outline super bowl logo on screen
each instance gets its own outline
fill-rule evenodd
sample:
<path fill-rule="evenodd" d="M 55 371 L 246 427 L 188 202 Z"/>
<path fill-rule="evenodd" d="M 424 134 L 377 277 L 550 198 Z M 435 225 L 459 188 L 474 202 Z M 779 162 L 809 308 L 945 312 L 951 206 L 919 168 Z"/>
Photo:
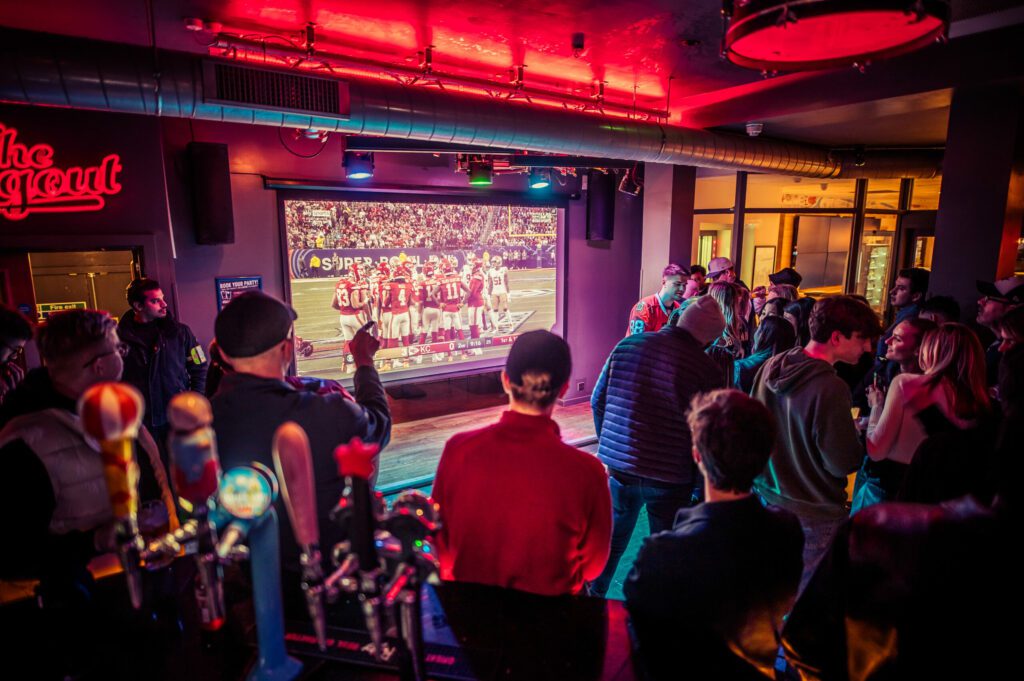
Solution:
<path fill-rule="evenodd" d="M 293 307 L 297 310 L 296 334 L 303 346 L 298 358 L 299 374 L 342 379 L 355 371 L 347 345 L 357 330 L 372 321 L 382 346 L 376 357 L 378 369 L 399 378 L 444 372 L 469 365 L 482 367 L 502 364 L 510 346 L 523 331 L 552 328 L 555 324 L 556 259 L 560 210 L 552 206 L 422 203 L 396 201 L 285 199 L 284 206 Z"/>
<path fill-rule="evenodd" d="M 10 220 L 21 220 L 33 213 L 79 212 L 101 210 L 105 205 L 105 197 L 118 194 L 123 190 L 118 178 L 123 169 L 119 154 L 109 154 L 102 158 L 97 165 L 84 167 L 78 166 L 58 167 L 54 161 L 55 151 L 53 147 L 45 143 L 28 144 L 19 140 L 18 130 L 0 123 L 0 215 Z"/>

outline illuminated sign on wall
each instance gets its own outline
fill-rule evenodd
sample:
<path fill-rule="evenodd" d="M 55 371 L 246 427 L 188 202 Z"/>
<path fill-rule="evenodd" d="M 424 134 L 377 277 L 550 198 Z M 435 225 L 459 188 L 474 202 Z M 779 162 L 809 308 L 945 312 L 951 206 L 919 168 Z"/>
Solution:
<path fill-rule="evenodd" d="M 53 213 L 99 211 L 105 206 L 105 196 L 117 195 L 123 188 L 117 178 L 123 169 L 119 154 L 107 154 L 98 165 L 89 167 L 73 166 L 65 168 L 54 167 L 54 147 L 47 144 L 28 145 L 18 141 L 18 131 L 0 123 L 0 215 L 10 220 L 20 220 L 34 213 Z"/>

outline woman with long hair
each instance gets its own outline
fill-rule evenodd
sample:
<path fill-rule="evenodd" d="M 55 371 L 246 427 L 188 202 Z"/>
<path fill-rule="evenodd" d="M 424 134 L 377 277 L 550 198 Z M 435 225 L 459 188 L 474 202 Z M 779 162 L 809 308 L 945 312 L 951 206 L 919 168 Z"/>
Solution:
<path fill-rule="evenodd" d="M 977 426 L 991 410 L 986 383 L 984 351 L 975 333 L 963 324 L 947 323 L 926 333 L 921 344 L 919 359 L 922 374 L 899 374 L 894 378 L 885 394 L 874 386 L 868 387 L 868 401 L 872 408 L 866 435 L 867 455 L 874 461 L 886 460 L 907 466 L 928 434 L 917 415 L 926 410 L 937 410 L 951 424 L 961 430 Z M 882 498 L 892 498 L 896 489 L 883 490 Z M 859 510 L 855 499 L 854 510 Z"/>
<path fill-rule="evenodd" d="M 806 346 L 810 339 L 809 323 L 810 313 L 816 300 L 808 297 L 805 297 L 786 305 L 784 309 L 784 317 L 790 321 L 796 331 L 799 345 Z"/>
<path fill-rule="evenodd" d="M 711 346 L 727 349 L 733 360 L 743 358 L 746 354 L 746 344 L 749 338 L 744 313 L 744 302 L 740 287 L 735 284 L 724 282 L 715 282 L 709 286 L 708 293 L 718 304 L 721 309 L 726 322 L 726 327 L 722 334 Z"/>
<path fill-rule="evenodd" d="M 889 459 L 908 464 L 915 450 L 925 438 L 925 432 L 913 415 L 934 403 L 952 423 L 964 429 L 989 412 L 990 406 L 986 384 L 984 351 L 975 333 L 963 324 L 946 323 L 927 333 L 922 342 L 918 360 L 924 374 L 902 374 L 895 376 L 886 395 L 873 386 L 868 389 L 868 398 L 872 408 L 866 438 L 868 454 L 873 460 Z"/>
<path fill-rule="evenodd" d="M 754 377 L 761 366 L 771 357 L 794 347 L 796 343 L 796 333 L 789 321 L 780 316 L 771 315 L 763 318 L 754 335 L 753 348 L 750 355 L 734 362 L 734 384 L 737 389 L 749 393 L 752 388 Z"/>

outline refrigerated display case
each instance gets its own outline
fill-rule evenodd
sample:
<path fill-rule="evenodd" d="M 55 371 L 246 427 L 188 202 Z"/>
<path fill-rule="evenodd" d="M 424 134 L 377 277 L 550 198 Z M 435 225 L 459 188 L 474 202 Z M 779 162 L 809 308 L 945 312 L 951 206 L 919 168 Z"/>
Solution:
<path fill-rule="evenodd" d="M 856 292 L 864 296 L 875 311 L 882 313 L 886 303 L 888 272 L 893 239 L 890 235 L 864 235 L 862 242 L 862 247 L 858 257 L 859 266 L 856 284 Z"/>

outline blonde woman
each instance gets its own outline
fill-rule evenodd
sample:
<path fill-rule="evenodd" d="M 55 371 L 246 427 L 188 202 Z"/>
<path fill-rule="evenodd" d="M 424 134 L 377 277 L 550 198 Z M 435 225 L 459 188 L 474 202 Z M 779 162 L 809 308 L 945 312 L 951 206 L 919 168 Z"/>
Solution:
<path fill-rule="evenodd" d="M 971 428 L 990 412 L 990 405 L 986 386 L 984 353 L 978 337 L 967 326 L 948 322 L 926 333 L 918 357 L 923 374 L 899 374 L 893 380 L 886 394 L 874 386 L 868 387 L 868 400 L 872 410 L 866 433 L 867 454 L 872 461 L 887 461 L 908 465 L 927 434 L 916 415 L 929 407 L 937 408 L 948 421 L 959 429 Z M 854 498 L 854 512 L 867 505 L 862 499 Z M 891 498 L 893 489 L 881 490 L 881 499 Z"/>
<path fill-rule="evenodd" d="M 872 408 L 866 439 L 868 455 L 874 460 L 888 459 L 902 463 L 909 463 L 914 453 L 925 437 L 924 429 L 913 416 L 923 408 L 934 405 L 954 424 L 961 428 L 969 427 L 989 411 L 990 405 L 986 387 L 984 353 L 977 335 L 963 324 L 947 323 L 926 334 L 920 349 L 919 362 L 924 374 L 902 374 L 895 376 L 886 395 L 873 386 L 868 389 L 868 401 Z"/>

